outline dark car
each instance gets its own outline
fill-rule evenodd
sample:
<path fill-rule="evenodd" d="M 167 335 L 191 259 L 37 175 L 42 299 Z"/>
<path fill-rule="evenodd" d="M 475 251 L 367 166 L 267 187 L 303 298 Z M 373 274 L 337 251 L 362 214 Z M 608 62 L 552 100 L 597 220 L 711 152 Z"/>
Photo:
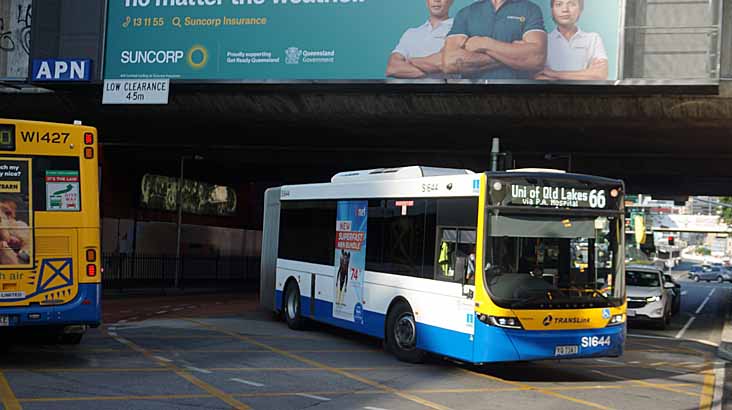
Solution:
<path fill-rule="evenodd" d="M 697 282 L 703 280 L 708 282 L 713 281 L 720 283 L 727 281 L 732 282 L 732 272 L 720 266 L 693 266 L 689 272 L 689 278 Z"/>
<path fill-rule="evenodd" d="M 681 296 L 682 296 L 681 291 L 681 285 L 669 274 L 663 273 L 665 283 L 671 283 L 674 285 L 673 289 L 669 289 L 672 293 L 672 313 L 673 315 L 677 314 L 680 310 Z"/>

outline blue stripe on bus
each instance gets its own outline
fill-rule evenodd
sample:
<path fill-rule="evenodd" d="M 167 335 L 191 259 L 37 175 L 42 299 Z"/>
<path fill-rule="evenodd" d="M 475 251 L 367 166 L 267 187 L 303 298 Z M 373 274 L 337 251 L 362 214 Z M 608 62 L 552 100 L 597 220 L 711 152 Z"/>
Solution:
<path fill-rule="evenodd" d="M 533 331 L 504 329 L 488 325 L 475 320 L 475 335 L 471 335 L 421 323 L 418 323 L 418 347 L 434 353 L 474 363 L 482 363 L 508 361 L 554 359 L 556 346 L 579 345 L 579 354 L 561 358 L 622 356 L 625 336 L 625 326 L 617 326 L 599 329 L 577 330 Z M 316 299 L 314 319 L 331 325 L 383 339 L 385 326 L 385 314 L 364 310 L 364 325 L 332 317 L 333 303 Z M 606 337 L 610 336 L 611 346 L 581 347 L 583 337 Z M 310 317 L 310 298 L 301 296 L 301 311 L 305 317 Z M 278 290 L 275 296 L 277 309 L 282 309 L 282 292 Z"/>
<path fill-rule="evenodd" d="M 454 331 L 429 325 L 418 323 L 418 347 L 431 352 L 467 361 L 471 360 L 473 347 L 469 334 Z M 365 334 L 382 339 L 384 338 L 385 324 L 386 315 L 364 309 L 364 325 L 332 317 L 333 304 L 316 298 L 314 319 L 334 326 Z M 310 297 L 301 296 L 301 312 L 305 317 L 309 317 L 310 309 Z M 282 309 L 282 292 L 278 290 L 275 297 L 277 309 Z"/>
<path fill-rule="evenodd" d="M 532 331 L 501 329 L 478 322 L 476 326 L 476 335 L 475 362 L 511 360 L 536 360 L 557 358 L 554 351 L 557 346 L 578 346 L 579 350 L 577 355 L 559 356 L 563 358 L 597 357 L 622 356 L 625 337 L 625 326 L 615 326 L 597 329 L 544 331 Z M 514 347 L 514 357 L 505 358 L 499 354 L 493 354 L 492 347 L 498 345 L 496 338 L 496 332 L 503 332 L 511 342 Z M 603 338 L 610 337 L 610 346 L 582 347 L 582 338 Z M 482 350 L 479 346 L 490 346 Z"/>
<path fill-rule="evenodd" d="M 101 309 L 100 302 L 101 284 L 79 284 L 79 291 L 75 299 L 68 303 L 62 305 L 48 306 L 6 307 L 0 307 L 0 315 L 10 315 L 10 326 L 72 325 L 77 324 L 93 326 L 97 326 L 101 324 Z M 40 319 L 32 320 L 27 317 L 32 313 L 37 313 L 41 315 Z M 84 300 L 89 300 L 89 304 L 83 304 Z"/>

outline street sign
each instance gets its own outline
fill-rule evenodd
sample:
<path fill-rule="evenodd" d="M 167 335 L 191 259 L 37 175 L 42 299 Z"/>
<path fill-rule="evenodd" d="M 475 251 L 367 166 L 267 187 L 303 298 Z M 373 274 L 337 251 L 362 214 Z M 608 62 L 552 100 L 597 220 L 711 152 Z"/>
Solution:
<path fill-rule="evenodd" d="M 91 70 L 92 60 L 88 59 L 34 59 L 32 63 L 32 81 L 53 81 L 57 82 L 66 81 L 91 81 Z"/>
<path fill-rule="evenodd" d="M 133 80 L 104 80 L 103 104 L 167 104 L 169 95 L 169 79 L 137 79 Z"/>

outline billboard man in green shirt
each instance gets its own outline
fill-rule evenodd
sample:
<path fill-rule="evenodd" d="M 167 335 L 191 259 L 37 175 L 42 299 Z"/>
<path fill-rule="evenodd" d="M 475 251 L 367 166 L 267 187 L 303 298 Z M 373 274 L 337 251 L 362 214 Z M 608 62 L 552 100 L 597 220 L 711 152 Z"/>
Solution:
<path fill-rule="evenodd" d="M 547 38 L 541 9 L 530 0 L 480 0 L 460 10 L 455 18 L 452 29 L 448 35 L 443 53 L 443 71 L 447 74 L 459 74 L 464 78 L 484 80 L 531 80 L 537 72 L 544 68 L 547 52 Z"/>

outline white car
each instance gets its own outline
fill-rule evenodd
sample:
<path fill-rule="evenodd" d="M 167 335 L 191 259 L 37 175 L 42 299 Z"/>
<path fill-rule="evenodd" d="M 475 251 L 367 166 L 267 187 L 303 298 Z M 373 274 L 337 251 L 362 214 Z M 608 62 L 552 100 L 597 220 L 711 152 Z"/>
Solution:
<path fill-rule="evenodd" d="M 650 321 L 656 324 L 660 329 L 665 329 L 670 322 L 673 311 L 673 283 L 665 281 L 662 270 L 648 266 L 630 266 L 626 267 L 627 302 L 628 300 L 627 315 L 629 321 Z"/>

